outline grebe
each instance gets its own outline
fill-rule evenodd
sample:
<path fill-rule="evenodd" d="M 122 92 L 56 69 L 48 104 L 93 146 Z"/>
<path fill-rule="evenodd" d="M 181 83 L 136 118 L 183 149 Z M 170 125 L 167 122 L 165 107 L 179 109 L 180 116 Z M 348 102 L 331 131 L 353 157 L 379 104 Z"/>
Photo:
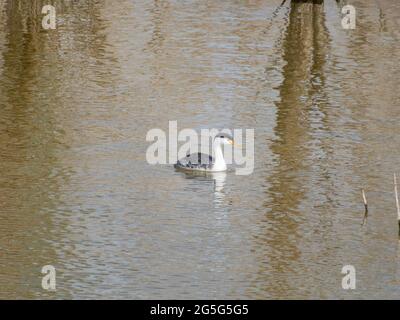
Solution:
<path fill-rule="evenodd" d="M 221 146 L 224 144 L 234 145 L 233 138 L 227 134 L 218 134 L 214 139 L 213 144 L 214 154 L 214 158 L 208 154 L 198 153 L 188 154 L 185 158 L 178 160 L 174 166 L 176 169 L 180 169 L 192 171 L 218 172 L 222 171 L 226 171 L 227 167 L 223 154 Z"/>

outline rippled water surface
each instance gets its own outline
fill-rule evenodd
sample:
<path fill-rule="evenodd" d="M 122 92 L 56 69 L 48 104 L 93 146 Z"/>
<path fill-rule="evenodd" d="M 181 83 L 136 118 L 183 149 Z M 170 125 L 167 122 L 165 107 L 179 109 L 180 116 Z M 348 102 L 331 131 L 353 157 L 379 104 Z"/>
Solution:
<path fill-rule="evenodd" d="M 400 291 L 400 248 L 392 174 L 400 171 L 400 8 L 396 0 L 346 1 L 357 8 L 356 30 L 344 30 L 341 25 L 341 1 L 325 0 L 323 5 L 290 1 L 247 1 L 53 1 L 57 10 L 57 30 L 43 30 L 41 8 L 47 1 L 0 0 L 0 298 L 132 298 L 136 299 L 157 298 L 307 298 L 398 298 Z M 179 128 L 253 128 L 255 132 L 255 167 L 252 175 L 238 176 L 233 170 L 210 177 L 199 178 L 175 172 L 171 165 L 149 165 L 146 160 L 146 133 L 153 128 L 168 130 L 168 120 L 176 120 Z M 49 263 L 57 269 L 57 291 L 49 293 L 41 288 L 41 268 Z M 356 267 L 357 289 L 343 291 L 341 268 L 348 263 Z M 362 187 L 366 192 L 370 208 L 367 223 L 361 227 L 364 211 L 361 194 Z"/>

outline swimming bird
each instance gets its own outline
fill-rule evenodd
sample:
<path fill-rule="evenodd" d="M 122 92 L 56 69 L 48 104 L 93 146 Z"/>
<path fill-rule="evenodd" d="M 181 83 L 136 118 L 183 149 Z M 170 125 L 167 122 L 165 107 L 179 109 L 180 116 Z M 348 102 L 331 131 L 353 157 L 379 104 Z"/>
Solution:
<path fill-rule="evenodd" d="M 225 171 L 227 168 L 225 160 L 223 156 L 222 147 L 223 144 L 227 144 L 234 145 L 233 138 L 227 134 L 222 133 L 214 137 L 213 146 L 215 158 L 210 155 L 202 153 L 198 153 L 188 154 L 185 158 L 178 160 L 174 167 L 177 169 L 182 169 L 184 170 L 195 171 L 216 172 Z"/>

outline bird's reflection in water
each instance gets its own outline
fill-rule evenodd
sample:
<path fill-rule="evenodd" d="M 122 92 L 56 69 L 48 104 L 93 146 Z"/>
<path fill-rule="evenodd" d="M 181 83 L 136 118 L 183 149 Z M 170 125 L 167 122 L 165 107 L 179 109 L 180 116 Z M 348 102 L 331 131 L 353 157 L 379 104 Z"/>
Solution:
<path fill-rule="evenodd" d="M 225 192 L 224 190 L 226 178 L 226 172 L 210 172 L 180 171 L 184 174 L 186 179 L 195 179 L 201 181 L 214 181 L 214 200 L 215 208 L 218 209 L 225 207 Z"/>
<path fill-rule="evenodd" d="M 224 205 L 225 201 L 225 193 L 224 189 L 226 178 L 226 172 L 217 172 L 212 174 L 212 178 L 214 181 L 214 200 L 216 207 L 220 207 Z"/>

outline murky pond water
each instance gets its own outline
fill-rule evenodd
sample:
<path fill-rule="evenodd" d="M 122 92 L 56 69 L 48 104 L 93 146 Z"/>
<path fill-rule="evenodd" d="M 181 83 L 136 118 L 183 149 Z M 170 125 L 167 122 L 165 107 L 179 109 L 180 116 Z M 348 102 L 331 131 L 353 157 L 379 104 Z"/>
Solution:
<path fill-rule="evenodd" d="M 343 3 L 326 0 L 324 5 L 277 1 L 51 1 L 57 9 L 57 30 L 43 30 L 41 8 L 47 1 L 0 0 L 0 298 L 132 298 L 137 299 L 154 298 L 335 298 L 398 298 L 400 293 L 400 250 L 392 174 L 400 171 L 400 10 L 397 1 L 347 1 L 356 7 L 356 30 L 344 30 L 341 24 Z M 177 120 L 179 128 L 253 128 L 255 132 L 255 167 L 252 175 L 239 176 L 232 170 L 214 177 L 196 178 L 174 171 L 171 165 L 149 165 L 146 160 L 146 133 L 153 128 L 168 129 L 168 120 Z M 57 291 L 49 293 L 41 288 L 41 267 L 50 264 L 57 270 Z M 345 264 L 356 267 L 357 290 L 343 290 L 341 269 Z M 361 193 L 364 187 L 370 207 L 367 223 L 361 227 L 364 211 Z"/>

